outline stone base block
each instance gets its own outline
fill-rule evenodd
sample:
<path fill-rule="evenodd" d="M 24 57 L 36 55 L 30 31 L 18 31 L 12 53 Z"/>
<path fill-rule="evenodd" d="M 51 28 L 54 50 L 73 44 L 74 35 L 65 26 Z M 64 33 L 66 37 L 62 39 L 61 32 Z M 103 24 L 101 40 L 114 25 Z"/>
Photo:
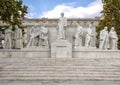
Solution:
<path fill-rule="evenodd" d="M 66 40 L 60 40 L 62 39 L 58 40 L 56 40 L 53 44 L 52 42 L 51 49 L 51 57 L 54 58 L 72 58 L 72 44 L 70 43 Z"/>

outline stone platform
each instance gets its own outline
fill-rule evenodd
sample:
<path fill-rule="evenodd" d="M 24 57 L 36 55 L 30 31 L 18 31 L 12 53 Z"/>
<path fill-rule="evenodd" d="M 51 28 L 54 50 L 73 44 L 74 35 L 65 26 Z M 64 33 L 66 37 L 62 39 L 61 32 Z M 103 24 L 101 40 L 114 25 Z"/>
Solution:
<path fill-rule="evenodd" d="M 103 51 L 99 50 L 93 51 L 87 50 L 89 51 L 78 51 L 73 49 L 73 54 L 72 58 L 67 59 L 53 58 L 50 57 L 50 50 L 46 50 L 44 54 L 43 51 L 39 50 L 37 51 L 27 50 L 21 51 L 23 50 L 0 50 L 0 85 L 120 85 L 120 51 Z"/>
<path fill-rule="evenodd" d="M 41 48 L 37 47 L 39 48 L 31 47 L 36 49 L 28 49 L 30 48 L 20 50 L 18 49 L 19 50 L 13 49 L 11 50 L 7 49 L 9 50 L 5 49 L 1 49 L 0 52 L 0 57 L 33 57 L 46 58 L 50 58 L 51 56 L 51 49 L 47 48 L 42 49 L 44 48 Z M 120 56 L 120 51 L 118 50 L 110 51 L 112 50 L 101 50 L 93 48 L 92 47 L 92 51 L 91 48 L 86 50 L 86 48 L 81 48 L 83 49 L 78 48 L 77 49 L 73 49 L 72 52 L 72 57 L 69 58 L 87 58 L 85 59 L 92 58 L 115 58 L 113 57 L 119 58 Z"/>

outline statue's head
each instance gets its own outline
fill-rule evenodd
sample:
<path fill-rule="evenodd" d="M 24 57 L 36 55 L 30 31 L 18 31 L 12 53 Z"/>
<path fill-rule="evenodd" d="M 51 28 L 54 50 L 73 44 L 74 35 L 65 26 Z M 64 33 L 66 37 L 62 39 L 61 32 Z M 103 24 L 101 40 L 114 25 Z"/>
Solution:
<path fill-rule="evenodd" d="M 10 29 L 14 28 L 11 26 L 13 25 L 9 26 L 9 30 Z"/>
<path fill-rule="evenodd" d="M 15 25 L 15 28 L 18 28 L 18 25 Z"/>
<path fill-rule="evenodd" d="M 61 16 L 64 17 L 64 13 L 62 11 Z"/>
<path fill-rule="evenodd" d="M 92 26 L 92 24 L 89 24 L 89 28 L 93 27 Z"/>
<path fill-rule="evenodd" d="M 113 27 L 111 29 L 113 32 L 115 28 Z"/>
<path fill-rule="evenodd" d="M 76 26 L 79 26 L 79 23 L 76 23 Z"/>
<path fill-rule="evenodd" d="M 107 30 L 109 28 L 106 26 L 105 25 L 104 30 Z"/>

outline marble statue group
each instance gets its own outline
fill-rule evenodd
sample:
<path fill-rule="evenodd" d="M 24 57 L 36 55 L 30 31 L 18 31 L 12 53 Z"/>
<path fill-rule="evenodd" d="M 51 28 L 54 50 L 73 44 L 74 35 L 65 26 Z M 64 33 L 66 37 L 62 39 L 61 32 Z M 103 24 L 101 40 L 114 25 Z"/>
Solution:
<path fill-rule="evenodd" d="M 29 32 L 29 37 L 30 35 L 28 42 L 26 46 L 23 45 L 24 41 L 22 30 L 23 29 L 21 29 L 17 26 L 14 27 L 16 28 L 14 32 L 12 30 L 12 26 L 8 27 L 10 28 L 5 30 L 5 31 L 3 47 L 5 49 L 13 49 L 11 48 L 21 49 L 26 47 L 35 46 L 36 44 L 36 39 L 38 40 L 37 45 L 37 46 L 41 46 L 46 48 L 50 48 L 49 41 L 49 32 L 48 28 L 45 25 L 41 26 L 36 25 L 32 26 Z M 77 48 L 84 47 L 88 48 L 92 47 L 96 47 L 96 41 L 97 41 L 96 37 L 97 33 L 95 28 L 94 28 L 92 24 L 89 24 L 89 27 L 85 29 L 78 23 L 76 23 L 75 35 L 74 33 L 73 38 L 73 48 Z M 113 50 L 117 50 L 117 47 L 118 37 L 114 27 L 111 28 L 110 32 L 108 32 L 108 28 L 106 25 L 103 30 L 100 31 L 99 38 L 99 49 L 104 50 L 110 49 Z M 65 32 L 67 28 L 67 19 L 68 18 L 64 17 L 64 13 L 61 13 L 61 17 L 59 18 L 57 28 L 56 26 L 57 32 L 56 40 L 62 39 L 60 40 L 66 40 L 66 36 Z"/>
<path fill-rule="evenodd" d="M 4 38 L 3 48 L 6 49 L 10 49 L 14 48 L 19 49 L 23 48 L 23 38 L 22 40 L 23 36 L 22 31 L 16 24 L 15 29 L 14 33 L 12 30 L 12 26 L 11 26 L 7 29 L 5 31 L 5 38 L 4 36 L 5 40 Z"/>
<path fill-rule="evenodd" d="M 99 48 L 101 49 L 105 49 L 105 50 L 109 48 L 109 49 L 116 50 L 117 48 L 118 37 L 116 32 L 115 31 L 114 27 L 113 26 L 108 34 L 108 27 L 104 27 L 104 28 L 100 33 L 100 43 Z"/>
<path fill-rule="evenodd" d="M 28 41 L 27 47 L 34 46 L 35 46 L 36 41 L 36 37 L 40 38 L 37 40 L 39 40 L 38 45 L 39 46 L 41 46 L 49 48 L 48 37 L 48 28 L 44 27 L 46 26 L 41 26 L 39 29 L 39 26 L 35 25 L 37 26 L 33 26 L 30 30 L 30 36 L 29 43 Z"/>

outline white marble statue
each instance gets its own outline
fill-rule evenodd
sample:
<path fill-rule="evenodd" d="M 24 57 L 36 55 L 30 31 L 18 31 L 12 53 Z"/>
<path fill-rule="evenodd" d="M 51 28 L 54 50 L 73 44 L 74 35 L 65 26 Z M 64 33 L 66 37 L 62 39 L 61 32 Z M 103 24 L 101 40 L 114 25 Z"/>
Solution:
<path fill-rule="evenodd" d="M 48 28 L 44 27 L 46 26 L 41 26 L 39 38 L 39 46 L 41 46 L 49 48 L 48 37 Z"/>
<path fill-rule="evenodd" d="M 64 13 L 61 13 L 61 17 L 59 19 L 58 26 L 58 30 L 57 39 L 65 39 L 65 26 L 67 26 L 67 20 L 64 16 Z"/>
<path fill-rule="evenodd" d="M 12 49 L 12 26 L 9 27 L 9 28 L 5 30 L 5 39 L 3 48 L 6 49 Z"/>
<path fill-rule="evenodd" d="M 4 42 L 4 33 L 3 35 L 2 31 L 0 31 L 0 48 L 3 48 Z M 3 27 L 2 29 L 4 29 Z"/>
<path fill-rule="evenodd" d="M 92 47 L 96 47 L 96 35 L 97 33 L 95 27 L 92 26 L 94 25 L 90 25 L 92 29 L 92 34 L 91 45 Z"/>
<path fill-rule="evenodd" d="M 27 29 L 24 29 L 23 32 L 23 47 L 27 47 L 26 46 L 28 42 L 27 38 L 28 40 Z"/>
<path fill-rule="evenodd" d="M 112 27 L 109 33 L 109 37 L 110 41 L 109 39 L 110 45 L 110 49 L 113 50 L 117 50 L 117 47 L 118 37 L 114 27 Z"/>
<path fill-rule="evenodd" d="M 92 27 L 91 23 L 88 28 L 86 30 L 85 43 L 85 47 L 92 47 L 93 40 L 92 42 L 92 40 L 94 36 L 94 32 L 92 28 Z"/>
<path fill-rule="evenodd" d="M 75 24 L 77 25 L 76 32 L 73 38 L 74 38 L 74 48 L 81 47 L 82 45 L 83 33 L 83 27 L 81 26 L 77 23 Z"/>
<path fill-rule="evenodd" d="M 12 44 L 12 48 L 15 48 L 15 32 L 12 32 L 11 34 Z"/>
<path fill-rule="evenodd" d="M 33 46 L 34 46 L 34 41 L 37 36 L 39 36 L 40 33 L 39 28 L 38 26 L 32 26 L 32 28 L 30 30 L 30 39 L 26 47 Z"/>
<path fill-rule="evenodd" d="M 20 29 L 16 24 L 15 29 L 15 48 L 21 48 L 19 49 L 23 48 L 23 38 L 22 29 Z"/>
<path fill-rule="evenodd" d="M 99 48 L 102 49 L 107 50 L 109 47 L 109 40 L 108 27 L 104 27 L 104 28 L 100 33 L 100 39 Z"/>

